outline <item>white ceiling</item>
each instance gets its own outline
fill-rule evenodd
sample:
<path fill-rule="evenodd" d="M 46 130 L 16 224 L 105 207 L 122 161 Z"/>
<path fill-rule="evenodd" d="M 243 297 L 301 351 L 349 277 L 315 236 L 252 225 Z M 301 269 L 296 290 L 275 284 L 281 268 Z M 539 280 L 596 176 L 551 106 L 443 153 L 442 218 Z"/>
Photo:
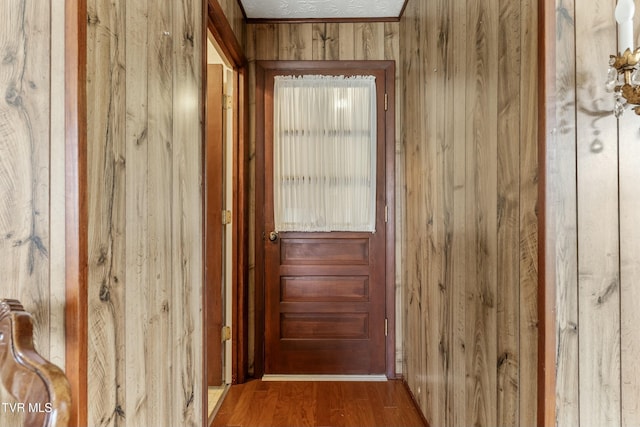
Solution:
<path fill-rule="evenodd" d="M 405 0 L 240 0 L 240 1 L 248 19 L 290 20 L 305 19 L 328 19 L 367 18 L 398 18 L 402 10 Z"/>

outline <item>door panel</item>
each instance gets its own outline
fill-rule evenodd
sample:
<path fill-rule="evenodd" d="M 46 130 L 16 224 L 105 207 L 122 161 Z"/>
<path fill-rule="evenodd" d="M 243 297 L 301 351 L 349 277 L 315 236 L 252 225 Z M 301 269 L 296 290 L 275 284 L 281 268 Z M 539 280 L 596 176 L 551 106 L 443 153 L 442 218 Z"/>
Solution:
<path fill-rule="evenodd" d="M 324 302 L 357 301 L 364 302 L 369 300 L 369 280 L 367 276 L 301 276 L 295 277 L 281 276 L 281 294 L 282 302 Z"/>
<path fill-rule="evenodd" d="M 207 64 L 207 104 L 205 170 L 206 181 L 205 202 L 206 219 L 205 238 L 206 245 L 205 276 L 206 309 L 207 381 L 207 386 L 220 386 L 222 382 L 222 342 L 223 300 L 222 296 L 223 282 L 223 238 L 224 228 L 222 219 L 223 203 L 224 140 L 223 121 L 223 66 L 216 64 Z"/>
<path fill-rule="evenodd" d="M 326 239 L 321 237 L 313 239 L 313 245 L 309 245 L 309 235 L 299 238 L 287 238 L 285 241 L 281 240 L 281 265 L 294 265 L 298 264 L 311 265 L 367 265 L 369 260 L 369 242 L 368 238 L 338 238 Z"/>
<path fill-rule="evenodd" d="M 336 74 L 326 70 L 297 70 L 286 72 L 280 70 L 266 75 L 264 97 L 264 150 L 258 153 L 257 176 L 264 177 L 263 198 L 258 194 L 257 201 L 264 201 L 264 211 L 256 217 L 263 222 L 258 226 L 263 230 L 262 249 L 264 256 L 264 352 L 265 358 L 264 373 L 272 374 L 384 374 L 386 370 L 385 324 L 387 288 L 385 255 L 387 248 L 385 214 L 386 191 L 386 136 L 384 108 L 385 76 L 384 71 L 353 68 L 335 75 L 375 75 L 378 84 L 376 97 L 378 106 L 376 172 L 376 232 L 280 232 L 272 242 L 268 237 L 274 228 L 273 211 L 273 163 L 272 106 L 273 76 L 285 74 Z"/>
<path fill-rule="evenodd" d="M 290 339 L 320 339 L 324 338 L 331 339 L 369 339 L 369 317 L 368 313 L 342 313 L 334 311 L 330 313 L 282 313 L 280 321 L 281 339 L 285 340 Z"/>

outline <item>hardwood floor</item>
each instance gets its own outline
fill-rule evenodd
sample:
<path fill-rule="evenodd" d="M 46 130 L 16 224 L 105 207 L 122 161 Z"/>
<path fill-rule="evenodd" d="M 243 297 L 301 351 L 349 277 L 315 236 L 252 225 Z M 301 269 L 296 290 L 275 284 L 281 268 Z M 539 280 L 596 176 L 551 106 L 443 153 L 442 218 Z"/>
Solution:
<path fill-rule="evenodd" d="M 266 382 L 255 380 L 244 384 L 232 386 L 213 422 L 212 427 L 226 427 L 325 426 L 337 427 L 342 426 L 372 427 L 379 426 L 426 426 L 404 385 L 399 381 L 375 382 Z"/>

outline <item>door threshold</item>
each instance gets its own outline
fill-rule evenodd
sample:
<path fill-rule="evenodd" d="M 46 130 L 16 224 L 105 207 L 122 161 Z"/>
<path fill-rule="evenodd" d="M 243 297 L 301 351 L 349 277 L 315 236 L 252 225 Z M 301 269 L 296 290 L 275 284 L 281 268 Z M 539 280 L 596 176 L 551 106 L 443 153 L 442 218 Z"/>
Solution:
<path fill-rule="evenodd" d="M 226 384 L 219 387 L 208 387 L 208 427 L 212 424 L 214 419 L 224 400 L 230 388 L 230 384 Z"/>
<path fill-rule="evenodd" d="M 387 381 L 386 375 L 304 375 L 282 374 L 264 374 L 261 381 L 358 381 L 381 382 Z"/>

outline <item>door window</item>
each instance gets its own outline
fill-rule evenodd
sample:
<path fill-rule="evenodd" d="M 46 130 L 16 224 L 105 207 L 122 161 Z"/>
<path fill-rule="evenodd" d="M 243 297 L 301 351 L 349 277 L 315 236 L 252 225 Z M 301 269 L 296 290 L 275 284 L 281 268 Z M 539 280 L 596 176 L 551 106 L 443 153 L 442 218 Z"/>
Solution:
<path fill-rule="evenodd" d="M 306 75 L 302 76 L 275 76 L 274 87 L 274 217 L 276 231 L 304 231 L 308 232 L 353 231 L 375 232 L 376 217 L 376 92 L 374 76 L 326 76 Z"/>

